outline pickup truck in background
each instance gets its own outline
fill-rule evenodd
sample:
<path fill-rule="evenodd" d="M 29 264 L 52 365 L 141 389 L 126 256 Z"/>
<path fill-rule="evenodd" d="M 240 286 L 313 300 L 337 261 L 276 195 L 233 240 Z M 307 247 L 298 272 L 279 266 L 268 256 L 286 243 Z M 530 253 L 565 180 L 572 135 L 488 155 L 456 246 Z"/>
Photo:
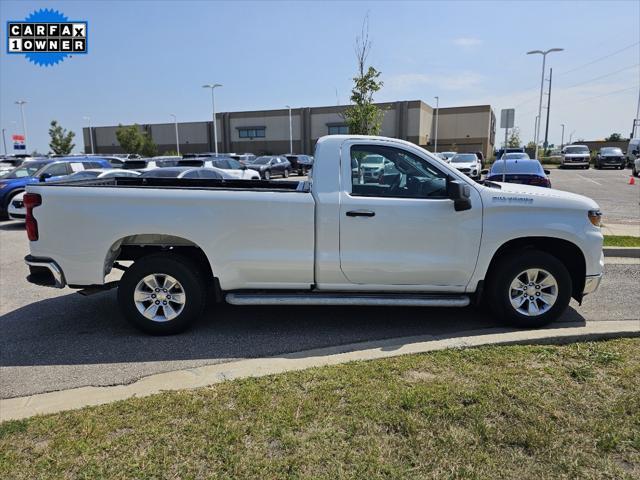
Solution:
<path fill-rule="evenodd" d="M 104 278 L 114 267 L 126 270 L 117 284 L 119 305 L 125 317 L 140 329 L 153 334 L 172 334 L 187 328 L 202 312 L 208 299 L 238 305 L 347 305 L 463 307 L 484 302 L 505 322 L 520 327 L 538 327 L 555 320 L 566 308 L 571 297 L 579 301 L 598 287 L 604 267 L 599 205 L 586 197 L 547 188 L 494 182 L 477 183 L 426 150 L 403 140 L 369 136 L 333 135 L 318 139 L 310 182 L 121 178 L 67 183 L 63 181 L 29 185 L 24 200 L 27 210 L 26 224 L 31 253 L 26 258 L 32 283 L 93 291 L 113 287 Z M 374 155 L 391 164 L 376 177 L 364 175 L 358 170 Z M 418 310 L 425 320 L 429 321 L 429 310 Z"/>

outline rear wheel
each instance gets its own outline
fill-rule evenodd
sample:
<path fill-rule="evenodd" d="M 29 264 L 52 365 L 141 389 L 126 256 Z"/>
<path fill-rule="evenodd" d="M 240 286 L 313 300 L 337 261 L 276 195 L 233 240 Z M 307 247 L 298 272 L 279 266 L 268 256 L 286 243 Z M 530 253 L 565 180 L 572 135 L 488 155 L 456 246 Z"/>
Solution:
<path fill-rule="evenodd" d="M 263 173 L 264 179 L 266 180 L 270 180 L 271 176 L 271 174 L 269 170 L 265 170 Z"/>
<path fill-rule="evenodd" d="M 205 281 L 197 266 L 188 258 L 171 254 L 154 254 L 137 260 L 124 274 L 118 286 L 118 300 L 121 311 L 127 320 L 140 330 L 153 335 L 169 335 L 184 331 L 195 320 L 200 316 L 205 304 Z"/>
<path fill-rule="evenodd" d="M 565 266 L 556 257 L 534 249 L 510 255 L 500 260 L 491 276 L 488 287 L 488 298 L 492 311 L 507 323 L 519 328 L 541 327 L 555 320 L 565 311 L 571 298 L 572 286 L 571 278 Z"/>

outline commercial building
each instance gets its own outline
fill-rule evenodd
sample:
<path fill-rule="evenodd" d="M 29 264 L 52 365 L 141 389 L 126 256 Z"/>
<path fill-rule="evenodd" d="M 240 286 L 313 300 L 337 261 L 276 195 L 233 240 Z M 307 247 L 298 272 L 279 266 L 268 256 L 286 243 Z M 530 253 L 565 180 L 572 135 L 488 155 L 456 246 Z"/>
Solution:
<path fill-rule="evenodd" d="M 218 152 L 268 154 L 289 153 L 290 126 L 288 109 L 239 112 L 223 112 L 216 115 L 218 145 Z M 496 126 L 495 117 L 490 105 L 439 108 L 438 116 L 437 151 L 451 150 L 465 152 L 482 151 L 487 157 L 493 153 Z M 433 151 L 436 121 L 434 108 L 419 100 L 382 103 L 377 104 L 384 112 L 381 135 L 407 140 Z M 317 140 L 324 135 L 349 133 L 343 115 L 347 106 L 298 107 L 291 110 L 291 128 L 294 153 L 312 154 Z M 214 152 L 214 140 L 213 123 L 210 121 L 179 123 L 178 127 L 181 153 Z M 139 125 L 142 129 L 149 132 L 160 153 L 176 150 L 175 127 L 173 123 Z M 91 132 L 96 153 L 124 153 L 116 138 L 117 126 L 93 127 Z M 92 151 L 88 128 L 83 129 L 85 153 Z"/>

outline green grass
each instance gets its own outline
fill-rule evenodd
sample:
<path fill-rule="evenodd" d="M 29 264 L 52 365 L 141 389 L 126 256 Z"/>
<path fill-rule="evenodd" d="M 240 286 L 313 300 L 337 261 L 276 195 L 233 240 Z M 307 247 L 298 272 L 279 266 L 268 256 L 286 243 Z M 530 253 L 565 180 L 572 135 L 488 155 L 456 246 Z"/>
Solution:
<path fill-rule="evenodd" d="M 0 479 L 71 478 L 250 478 L 261 479 L 284 478 L 372 478 L 485 479 L 489 478 L 554 479 L 640 479 L 640 338 L 562 346 L 516 346 L 453 350 L 314 369 L 261 378 L 231 381 L 195 391 L 173 392 L 87 409 L 0 424 Z"/>
<path fill-rule="evenodd" d="M 630 247 L 640 247 L 640 237 L 630 236 L 622 236 L 604 235 L 604 246 Z"/>

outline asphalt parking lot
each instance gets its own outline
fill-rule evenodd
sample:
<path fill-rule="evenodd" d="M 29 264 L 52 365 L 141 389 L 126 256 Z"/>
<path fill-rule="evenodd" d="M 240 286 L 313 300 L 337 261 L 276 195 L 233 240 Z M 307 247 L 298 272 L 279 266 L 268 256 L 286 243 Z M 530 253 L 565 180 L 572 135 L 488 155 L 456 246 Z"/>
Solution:
<path fill-rule="evenodd" d="M 87 385 L 109 385 L 129 383 L 150 374 L 251 357 L 270 356 L 316 348 L 421 335 L 448 336 L 498 325 L 488 314 L 471 309 L 438 309 L 394 308 L 392 316 L 387 308 L 335 307 L 235 307 L 224 305 L 209 308 L 203 318 L 188 332 L 174 337 L 149 337 L 130 327 L 120 316 L 114 290 L 84 298 L 68 289 L 61 290 L 37 287 L 25 282 L 26 268 L 22 259 L 28 252 L 28 243 L 22 222 L 0 222 L 0 327 L 3 333 L 0 339 L 0 397 L 6 398 Z M 633 261 L 606 264 L 606 274 L 599 291 L 586 299 L 580 307 L 574 301 L 560 321 L 560 325 L 574 326 L 593 321 L 638 319 L 640 262 Z M 640 224 L 638 186 L 627 186 L 629 171 L 578 171 L 554 170 L 551 175 L 554 187 L 589 195 L 599 202 L 607 217 L 620 222 Z"/>

